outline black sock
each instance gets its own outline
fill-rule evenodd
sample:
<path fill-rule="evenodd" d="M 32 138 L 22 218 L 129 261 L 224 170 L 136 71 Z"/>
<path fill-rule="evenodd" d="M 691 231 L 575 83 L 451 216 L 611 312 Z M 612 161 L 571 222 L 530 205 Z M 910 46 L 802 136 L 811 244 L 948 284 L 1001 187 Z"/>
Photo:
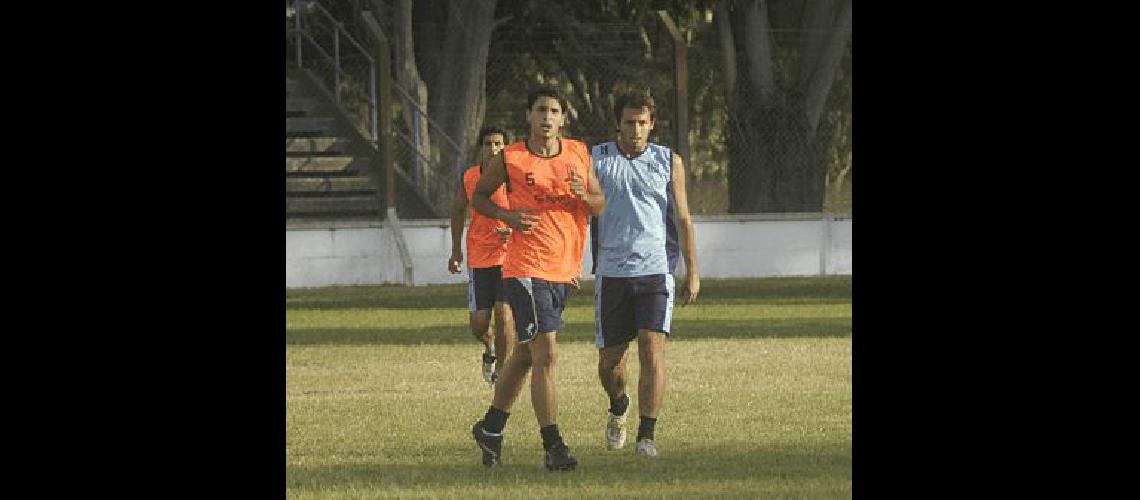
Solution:
<path fill-rule="evenodd" d="M 639 441 L 642 439 L 654 439 L 654 432 L 655 424 L 657 419 L 655 418 L 641 416 L 636 440 Z"/>
<path fill-rule="evenodd" d="M 491 406 L 484 416 L 483 423 L 484 431 L 497 434 L 501 433 L 510 414 Z"/>
<path fill-rule="evenodd" d="M 612 415 L 620 416 L 624 415 L 627 411 L 630 400 L 627 394 L 623 393 L 616 398 L 611 399 L 611 405 L 609 411 Z"/>
<path fill-rule="evenodd" d="M 551 424 L 551 425 L 543 427 L 540 430 L 543 442 L 543 446 L 545 450 L 549 450 L 554 444 L 563 443 L 557 424 Z"/>

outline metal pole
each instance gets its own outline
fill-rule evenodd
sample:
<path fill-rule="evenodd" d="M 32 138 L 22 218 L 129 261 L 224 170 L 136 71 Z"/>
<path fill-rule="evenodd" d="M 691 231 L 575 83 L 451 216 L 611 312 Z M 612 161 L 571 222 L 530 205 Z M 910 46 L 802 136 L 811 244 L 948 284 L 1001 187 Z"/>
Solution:
<path fill-rule="evenodd" d="M 824 276 L 828 275 L 828 263 L 830 259 L 830 252 L 832 241 L 832 222 L 834 218 L 833 214 L 825 213 L 822 222 L 823 226 L 819 268 L 819 275 Z"/>
<path fill-rule="evenodd" d="M 420 114 L 418 110 L 413 108 L 413 142 L 418 152 L 422 152 L 422 140 L 420 136 Z M 413 179 L 417 187 L 421 186 L 420 178 L 421 166 L 419 153 L 414 156 L 413 171 Z"/>
<path fill-rule="evenodd" d="M 301 31 L 301 0 L 295 0 L 294 5 L 295 24 L 296 48 L 297 65 L 299 69 L 302 67 L 302 45 L 303 43 Z"/>
<path fill-rule="evenodd" d="M 381 165 L 377 167 L 382 170 L 386 185 L 386 209 L 382 211 L 380 218 L 393 233 L 404 269 L 405 283 L 410 286 L 414 286 L 414 274 L 413 261 L 404 238 L 396 210 L 396 196 L 391 127 L 391 91 L 392 87 L 391 76 L 390 43 L 370 12 L 364 12 L 362 17 L 366 27 L 376 41 L 374 60 L 376 64 L 374 73 L 378 84 L 379 103 L 378 110 L 379 134 L 377 145 L 381 154 Z"/>
<path fill-rule="evenodd" d="M 674 45 L 675 93 L 674 107 L 675 111 L 675 139 L 674 150 L 678 152 L 685 161 L 691 161 L 688 133 L 689 127 L 687 89 L 687 61 L 686 42 L 680 30 L 666 11 L 660 9 L 657 13 L 671 35 Z"/>
<path fill-rule="evenodd" d="M 370 115 L 370 128 L 371 140 L 374 142 L 378 141 L 377 118 L 378 105 L 377 101 L 376 74 L 376 66 L 374 62 L 370 62 L 369 75 L 369 93 Z"/>
<path fill-rule="evenodd" d="M 370 12 L 365 12 L 362 16 L 366 26 L 376 41 L 374 62 L 375 60 L 374 72 L 378 97 L 377 115 L 378 127 L 377 141 L 376 145 L 381 157 L 381 164 L 376 167 L 380 170 L 377 178 L 384 179 L 385 187 L 385 206 L 394 211 L 396 206 L 396 195 L 391 126 L 391 96 L 392 92 L 390 43 L 387 38 Z"/>
<path fill-rule="evenodd" d="M 335 23 L 334 26 L 334 82 L 335 88 L 334 93 L 336 102 L 340 105 L 341 101 L 340 96 L 341 92 L 340 77 L 341 69 L 339 57 L 339 39 L 340 23 Z"/>

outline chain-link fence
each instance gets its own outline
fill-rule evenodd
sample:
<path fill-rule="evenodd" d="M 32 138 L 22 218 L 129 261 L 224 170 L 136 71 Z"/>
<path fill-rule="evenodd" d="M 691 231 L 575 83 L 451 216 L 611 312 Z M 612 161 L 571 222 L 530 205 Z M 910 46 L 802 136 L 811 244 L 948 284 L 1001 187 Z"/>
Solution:
<path fill-rule="evenodd" d="M 733 12 L 708 10 L 688 22 L 689 135 L 691 144 L 689 199 L 695 213 L 851 212 L 851 87 L 850 2 L 774 2 L 764 7 L 765 17 L 758 16 L 759 5 L 743 2 Z M 767 26 L 758 30 L 751 22 L 763 19 Z M 825 5 L 830 11 L 812 12 L 815 5 Z"/>
<path fill-rule="evenodd" d="M 845 52 L 818 117 L 811 117 L 808 94 L 816 89 L 797 79 L 803 50 L 818 50 L 818 43 L 850 35 L 832 30 L 775 29 L 769 34 L 774 88 L 762 96 L 749 79 L 756 71 L 749 65 L 757 59 L 744 55 L 749 39 L 741 34 L 742 28 L 737 22 L 735 56 L 725 58 L 726 48 L 709 10 L 684 20 L 682 31 L 686 51 L 687 135 L 687 190 L 691 211 L 696 214 L 779 212 L 850 212 L 851 153 L 850 51 L 843 42 Z M 606 23 L 568 20 L 494 32 L 488 59 L 486 123 L 504 128 L 516 140 L 526 138 L 526 90 L 537 84 L 556 83 L 568 96 L 568 119 L 564 134 L 593 144 L 616 139 L 616 122 L 612 108 L 615 95 L 628 86 L 647 88 L 656 102 L 656 124 L 649 140 L 678 151 L 674 42 L 664 22 L 657 16 L 641 16 L 639 20 Z M 725 77 L 730 59 L 737 76 L 731 89 Z"/>
<path fill-rule="evenodd" d="M 423 47 L 421 36 L 439 37 L 450 25 L 422 14 L 431 8 L 417 2 L 410 29 L 417 39 L 416 56 L 424 86 L 401 86 L 396 77 L 400 56 L 393 41 L 393 140 L 395 161 L 440 214 L 446 214 L 464 168 L 475 161 L 477 137 L 458 140 L 438 124 L 454 124 L 456 115 L 482 111 L 482 123 L 507 130 L 507 141 L 525 140 L 529 128 L 525 120 L 527 92 L 538 84 L 556 84 L 568 98 L 567 121 L 563 134 L 591 145 L 616 139 L 616 124 L 612 107 L 615 96 L 628 86 L 648 89 L 656 102 L 655 127 L 649 140 L 678 150 L 676 128 L 686 126 L 689 205 L 694 214 L 781 212 L 851 212 L 851 85 L 850 24 L 835 22 L 829 29 L 787 28 L 789 14 L 773 3 L 772 24 L 758 39 L 739 11 L 715 20 L 713 9 L 690 9 L 673 15 L 684 39 L 687 124 L 677 124 L 677 78 L 673 37 L 659 15 L 643 13 L 628 20 L 579 19 L 560 11 L 556 14 L 501 12 L 507 2 L 500 1 L 495 17 L 517 17 L 493 30 L 486 59 L 484 98 L 483 102 L 438 102 L 423 97 L 423 91 L 456 76 L 453 68 L 442 68 Z M 373 13 L 391 40 L 410 30 L 397 17 L 391 2 L 320 0 L 341 19 L 340 31 L 361 35 L 360 8 L 380 8 Z M 341 73 L 358 75 L 362 66 L 346 57 L 342 41 Z M 354 75 L 339 82 L 343 93 L 359 93 Z M 313 38 L 334 40 L 336 30 L 326 27 Z M 325 68 L 324 75 L 338 74 L 335 68 Z M 356 99 L 358 116 L 365 115 Z"/>
<path fill-rule="evenodd" d="M 723 156 L 713 161 L 722 168 L 727 193 L 725 211 L 738 213 L 809 212 L 850 212 L 850 55 L 834 62 L 833 74 L 818 60 L 828 55 L 808 55 L 805 51 L 845 35 L 831 31 L 814 32 L 796 29 L 768 32 L 770 55 L 765 58 L 771 66 L 757 72 L 756 56 L 735 57 L 733 85 L 726 82 L 715 89 L 722 101 L 710 103 L 711 115 L 724 117 L 716 140 L 724 145 Z M 729 71 L 723 57 L 724 42 L 717 42 L 702 48 L 702 52 L 721 64 L 706 69 L 710 75 Z M 747 46 L 748 39 L 742 37 L 739 50 L 760 50 Z"/>
<path fill-rule="evenodd" d="M 629 23 L 593 24 L 578 26 L 546 26 L 523 30 L 499 30 L 492 39 L 487 66 L 487 105 L 485 123 L 501 127 L 518 140 L 524 139 L 530 130 L 525 118 L 528 90 L 540 84 L 556 84 L 567 98 L 567 120 L 562 135 L 582 140 L 590 145 L 617 139 L 617 131 L 613 108 L 614 97 L 623 89 L 633 87 L 648 89 L 655 99 L 656 125 L 649 140 L 673 147 L 674 87 L 670 44 L 656 22 L 651 20 L 644 25 Z"/>

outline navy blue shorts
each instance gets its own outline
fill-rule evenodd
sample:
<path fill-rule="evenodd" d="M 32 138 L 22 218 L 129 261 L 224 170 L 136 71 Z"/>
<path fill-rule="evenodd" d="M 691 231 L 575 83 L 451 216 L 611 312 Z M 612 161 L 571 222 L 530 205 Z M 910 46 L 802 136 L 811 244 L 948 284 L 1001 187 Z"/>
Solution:
<path fill-rule="evenodd" d="M 568 297 L 570 284 L 564 283 L 553 283 L 539 278 L 525 277 L 503 279 L 507 299 L 512 309 L 518 343 L 528 343 L 539 333 L 557 331 L 563 326 L 562 315 Z"/>
<path fill-rule="evenodd" d="M 671 323 L 675 293 L 674 277 L 670 273 L 623 278 L 596 276 L 595 287 L 595 342 L 598 349 L 627 343 L 636 338 L 639 329 L 662 332 L 668 335 Z"/>
<path fill-rule="evenodd" d="M 483 268 L 469 268 L 468 299 L 469 311 L 491 310 L 494 302 L 506 301 L 501 276 L 501 265 Z"/>

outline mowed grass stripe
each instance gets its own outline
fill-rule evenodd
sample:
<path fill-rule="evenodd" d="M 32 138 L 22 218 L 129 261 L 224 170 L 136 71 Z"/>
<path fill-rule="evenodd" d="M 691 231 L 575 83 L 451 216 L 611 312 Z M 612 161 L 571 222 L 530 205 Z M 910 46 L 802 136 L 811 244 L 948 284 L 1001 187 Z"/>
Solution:
<path fill-rule="evenodd" d="M 470 424 L 486 410 L 492 389 L 479 378 L 479 351 L 467 329 L 463 287 L 347 287 L 287 292 L 286 460 L 288 498 L 752 498 L 759 497 L 846 498 L 851 496 L 851 315 L 849 278 L 782 278 L 760 280 L 705 280 L 700 305 L 675 309 L 674 337 L 667 345 L 667 392 L 657 431 L 662 458 L 649 461 L 633 455 L 632 441 L 622 452 L 605 452 L 603 431 L 607 401 L 597 381 L 591 290 L 576 291 L 571 298 L 558 362 L 559 424 L 581 465 L 577 472 L 552 474 L 541 467 L 542 451 L 527 387 L 522 390 L 508 425 L 503 467 L 484 470 L 469 434 Z M 635 395 L 638 375 L 637 350 L 634 344 L 628 353 L 627 387 Z M 637 401 L 631 398 L 631 436 L 636 433 Z"/>
<path fill-rule="evenodd" d="M 286 290 L 286 308 L 290 310 L 311 309 L 379 308 L 386 309 L 428 309 L 466 307 L 466 284 L 458 283 L 449 285 L 434 285 L 410 287 L 390 285 L 370 286 L 343 286 Z M 754 279 L 703 279 L 699 302 L 705 305 L 743 303 L 753 304 L 770 303 L 774 304 L 795 303 L 849 303 L 851 295 L 851 276 L 831 276 L 827 277 L 789 277 Z M 592 305 L 594 289 L 592 280 L 583 282 L 580 290 L 573 290 L 568 305 Z M 678 294 L 683 287 L 680 280 L 677 285 Z"/>
<path fill-rule="evenodd" d="M 286 310 L 286 329 L 343 328 L 397 329 L 440 327 L 447 327 L 465 323 L 469 318 L 465 303 L 452 308 L 437 308 L 417 310 L 414 314 L 401 310 L 355 308 L 330 310 Z M 808 305 L 793 304 L 789 305 L 702 305 L 674 307 L 674 321 L 697 320 L 735 320 L 739 321 L 804 318 L 851 318 L 851 303 L 844 304 Z M 566 307 L 562 318 L 568 323 L 594 323 L 594 312 L 592 304 Z"/>
<path fill-rule="evenodd" d="M 485 410 L 491 389 L 479 381 L 476 346 L 440 345 L 416 346 L 293 346 L 288 349 L 287 403 L 287 456 L 290 497 L 417 495 L 527 498 L 542 494 L 565 497 L 584 494 L 606 497 L 625 490 L 645 496 L 686 494 L 831 496 L 850 493 L 850 341 L 846 339 L 758 339 L 754 340 L 703 340 L 669 345 L 669 388 L 657 432 L 663 459 L 649 462 L 632 455 L 632 446 L 620 452 L 605 452 L 602 429 L 606 402 L 596 379 L 596 351 L 586 343 L 563 346 L 559 366 L 560 426 L 583 466 L 572 475 L 550 475 L 540 467 L 541 449 L 527 390 L 521 394 L 508 427 L 504 466 L 487 477 L 468 434 L 469 424 Z M 636 384 L 636 347 L 630 348 L 630 385 Z M 637 415 L 636 397 L 630 411 Z"/>

